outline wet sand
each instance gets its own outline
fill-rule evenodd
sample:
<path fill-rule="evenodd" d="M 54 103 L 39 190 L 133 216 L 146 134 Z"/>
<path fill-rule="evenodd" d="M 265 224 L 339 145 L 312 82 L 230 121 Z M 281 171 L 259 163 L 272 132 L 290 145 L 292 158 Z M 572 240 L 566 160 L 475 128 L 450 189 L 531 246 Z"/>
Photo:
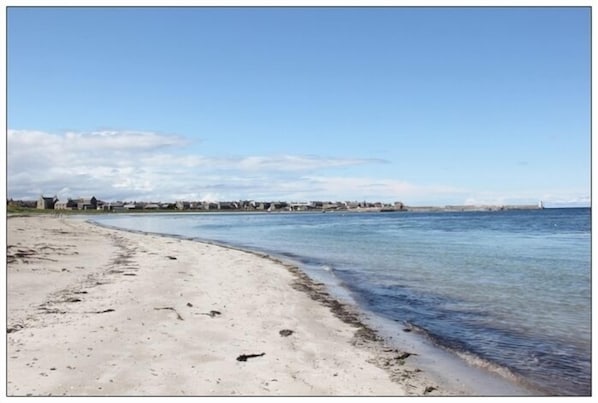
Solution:
<path fill-rule="evenodd" d="M 188 240 L 120 231 L 101 227 L 78 220 L 44 215 L 32 217 L 8 217 L 7 225 L 7 395 L 12 396 L 176 396 L 183 395 L 206 396 L 356 396 L 453 395 L 466 394 L 465 390 L 449 389 L 410 362 L 410 352 L 387 346 L 377 334 L 365 326 L 357 313 L 330 297 L 323 285 L 314 283 L 296 267 L 268 256 Z"/>

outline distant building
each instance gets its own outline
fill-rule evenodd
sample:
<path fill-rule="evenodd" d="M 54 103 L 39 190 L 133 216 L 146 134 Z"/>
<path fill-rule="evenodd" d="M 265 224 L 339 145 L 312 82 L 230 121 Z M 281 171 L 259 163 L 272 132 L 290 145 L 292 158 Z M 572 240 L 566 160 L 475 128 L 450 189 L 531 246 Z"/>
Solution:
<path fill-rule="evenodd" d="M 192 208 L 202 209 L 207 210 L 216 210 L 220 209 L 220 203 L 216 202 L 202 201 L 204 202 L 198 202 L 196 206 L 192 206 Z"/>
<path fill-rule="evenodd" d="M 116 202 L 111 202 L 104 205 L 104 210 L 111 211 L 121 211 L 125 210 L 123 202 L 118 201 Z"/>
<path fill-rule="evenodd" d="M 56 210 L 71 210 L 79 208 L 77 202 L 69 198 L 68 200 L 64 201 L 57 201 L 54 206 L 55 211 Z"/>
<path fill-rule="evenodd" d="M 186 201 L 176 201 L 175 206 L 176 209 L 181 210 L 186 210 L 190 208 L 190 203 Z"/>
<path fill-rule="evenodd" d="M 226 202 L 221 202 L 217 203 L 217 209 L 220 210 L 236 210 L 240 207 L 239 206 L 237 202 L 228 202 L 224 201 Z"/>
<path fill-rule="evenodd" d="M 54 209 L 55 204 L 58 200 L 56 196 L 52 197 L 44 197 L 42 194 L 38 200 L 37 205 L 38 210 L 39 209 Z"/>
<path fill-rule="evenodd" d="M 311 204 L 312 203 L 304 202 L 295 202 L 289 204 L 291 211 L 307 211 L 313 208 Z"/>
<path fill-rule="evenodd" d="M 92 198 L 80 198 L 77 203 L 77 208 L 80 210 L 96 210 L 97 208 L 97 201 L 95 197 L 90 197 Z"/>

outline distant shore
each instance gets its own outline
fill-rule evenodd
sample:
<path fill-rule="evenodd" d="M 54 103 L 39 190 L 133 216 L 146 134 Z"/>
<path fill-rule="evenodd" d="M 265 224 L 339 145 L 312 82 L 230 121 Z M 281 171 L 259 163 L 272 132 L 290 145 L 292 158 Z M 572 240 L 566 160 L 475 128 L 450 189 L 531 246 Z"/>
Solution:
<path fill-rule="evenodd" d="M 9 217 L 7 221 L 7 392 L 8 396 L 87 395 L 124 396 L 194 395 L 199 396 L 263 395 L 297 396 L 468 395 L 468 389 L 449 390 L 409 363 L 409 352 L 389 347 L 348 307 L 331 298 L 321 284 L 314 283 L 296 267 L 266 256 L 198 242 L 108 229 L 76 220 L 43 215 L 32 217 Z"/>
<path fill-rule="evenodd" d="M 526 210 L 541 210 L 544 208 L 537 205 L 461 205 L 439 206 L 403 206 L 399 208 L 393 206 L 377 207 L 333 208 L 317 208 L 302 210 L 295 210 L 283 208 L 274 210 L 223 209 L 214 209 L 188 208 L 184 209 L 168 208 L 139 208 L 112 210 L 94 209 L 89 210 L 67 209 L 39 209 L 32 207 L 13 206 L 8 206 L 7 211 L 9 215 L 14 216 L 22 215 L 53 214 L 84 214 L 141 213 L 318 213 L 392 213 L 415 212 L 431 213 L 454 212 L 492 212 Z"/>

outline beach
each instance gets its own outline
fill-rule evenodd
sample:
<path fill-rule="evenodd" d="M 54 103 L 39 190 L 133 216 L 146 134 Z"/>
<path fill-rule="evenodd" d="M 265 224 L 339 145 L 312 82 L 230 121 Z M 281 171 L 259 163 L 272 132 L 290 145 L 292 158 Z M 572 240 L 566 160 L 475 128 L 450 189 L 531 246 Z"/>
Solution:
<path fill-rule="evenodd" d="M 361 321 L 357 312 L 330 297 L 323 285 L 312 281 L 297 267 L 266 255 L 178 238 L 122 231 L 98 226 L 67 216 L 40 215 L 7 217 L 7 395 L 12 396 L 311 396 L 458 395 L 466 392 L 446 388 L 409 361 L 410 352 L 389 346 Z"/>

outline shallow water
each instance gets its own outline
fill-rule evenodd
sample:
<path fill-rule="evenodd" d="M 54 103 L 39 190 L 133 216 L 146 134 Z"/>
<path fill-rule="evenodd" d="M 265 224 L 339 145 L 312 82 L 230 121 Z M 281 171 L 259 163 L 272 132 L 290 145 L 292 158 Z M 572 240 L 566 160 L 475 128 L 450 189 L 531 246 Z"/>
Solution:
<path fill-rule="evenodd" d="M 591 248 L 590 209 L 546 209 L 523 211 L 447 213 L 402 213 L 258 214 L 118 214 L 93 218 L 104 224 L 130 229 L 208 239 L 280 255 L 300 262 L 311 276 L 335 286 L 336 292 L 349 294 L 363 308 L 397 325 L 397 333 L 407 325 L 413 326 L 439 345 L 452 350 L 471 362 L 480 363 L 524 380 L 547 394 L 591 395 Z"/>

